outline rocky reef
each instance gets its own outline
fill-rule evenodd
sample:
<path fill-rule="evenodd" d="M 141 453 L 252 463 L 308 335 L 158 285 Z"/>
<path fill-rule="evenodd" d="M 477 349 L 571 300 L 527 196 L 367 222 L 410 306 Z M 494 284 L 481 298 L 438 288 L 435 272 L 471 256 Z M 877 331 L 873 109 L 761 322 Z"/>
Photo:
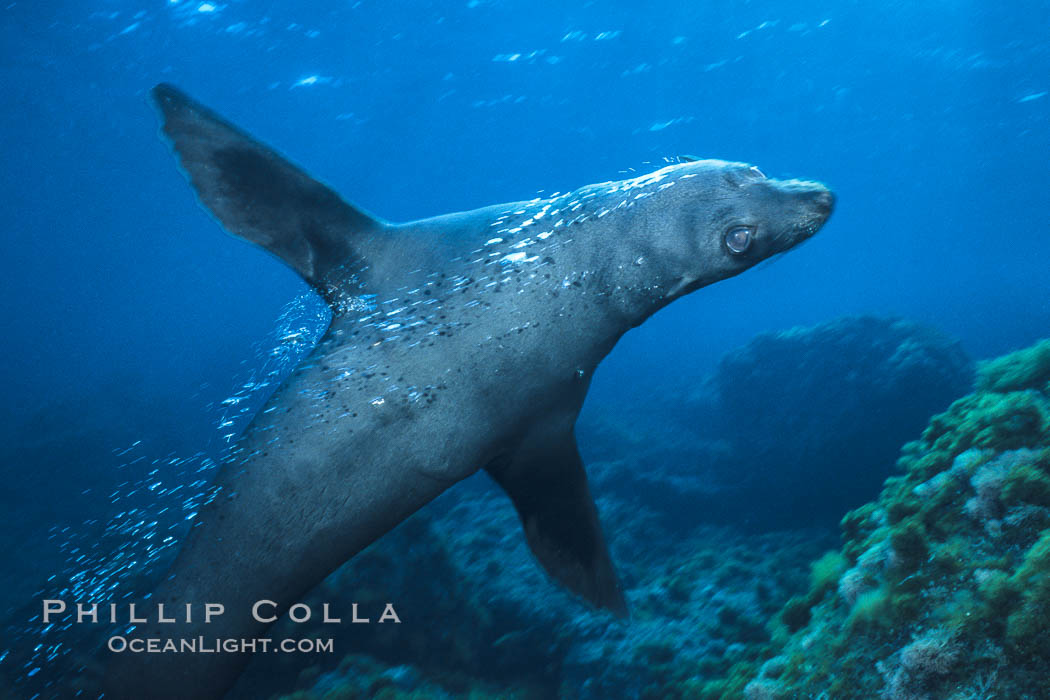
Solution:
<path fill-rule="evenodd" d="M 602 499 L 609 541 L 620 566 L 633 616 L 627 622 L 588 608 L 546 579 L 526 548 L 515 513 L 506 498 L 480 481 L 465 486 L 468 493 L 448 494 L 341 569 L 305 601 L 317 610 L 326 601 L 358 601 L 362 610 L 379 610 L 383 601 L 395 602 L 402 625 L 290 625 L 286 619 L 270 636 L 302 638 L 335 637 L 337 654 L 311 657 L 278 655 L 258 661 L 243 679 L 236 698 L 272 697 L 273 689 L 284 686 L 283 700 L 332 700 L 344 698 L 518 698 L 528 700 L 567 697 L 591 700 L 664 697 L 668 688 L 703 674 L 725 674 L 734 660 L 754 659 L 772 638 L 764 622 L 807 585 L 805 563 L 834 542 L 825 531 L 813 531 L 744 535 L 727 528 L 701 527 L 684 539 L 665 530 L 653 512 Z"/>
<path fill-rule="evenodd" d="M 896 700 L 1003 698 L 1044 698 L 1050 677 L 1050 532 L 1050 340 L 979 366 L 976 392 L 958 400 L 931 421 L 919 439 L 905 445 L 898 463 L 900 473 L 887 479 L 879 499 L 850 512 L 841 520 L 844 546 L 814 563 L 809 592 L 790 599 L 773 624 L 773 641 L 756 661 L 739 664 L 722 680 L 705 683 L 696 697 L 792 698 L 796 697 L 877 698 Z"/>

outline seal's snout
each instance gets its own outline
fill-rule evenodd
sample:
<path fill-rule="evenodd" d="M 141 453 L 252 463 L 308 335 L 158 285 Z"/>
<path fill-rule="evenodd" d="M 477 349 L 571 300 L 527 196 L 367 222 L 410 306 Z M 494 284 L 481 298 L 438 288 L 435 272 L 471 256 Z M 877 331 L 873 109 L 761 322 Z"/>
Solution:
<path fill-rule="evenodd" d="M 834 207 L 835 201 L 835 196 L 829 189 L 820 183 L 809 181 L 788 181 L 784 189 L 798 201 L 804 211 L 808 214 L 823 221 L 829 217 Z"/>
<path fill-rule="evenodd" d="M 816 213 L 824 219 L 828 218 L 834 209 L 835 197 L 833 193 L 826 188 L 821 187 L 820 189 L 813 192 L 810 197 L 811 204 Z"/>
<path fill-rule="evenodd" d="M 829 189 L 821 184 L 812 182 L 798 183 L 793 192 L 798 198 L 799 211 L 802 220 L 800 226 L 809 236 L 813 235 L 824 225 L 830 216 L 835 206 L 835 196 Z"/>
<path fill-rule="evenodd" d="M 792 179 L 778 182 L 774 185 L 778 191 L 802 211 L 807 218 L 816 220 L 822 224 L 831 214 L 835 205 L 835 195 L 825 186 L 819 182 Z"/>

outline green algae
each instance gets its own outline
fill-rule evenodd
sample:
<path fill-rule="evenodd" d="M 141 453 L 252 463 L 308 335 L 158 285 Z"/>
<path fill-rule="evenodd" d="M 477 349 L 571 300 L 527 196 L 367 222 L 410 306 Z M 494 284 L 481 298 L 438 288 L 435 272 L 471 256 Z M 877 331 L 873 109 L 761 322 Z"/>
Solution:
<path fill-rule="evenodd" d="M 977 388 L 978 392 L 994 392 L 1003 393 L 1028 388 L 1033 388 L 1046 393 L 1050 393 L 1050 339 L 1046 339 L 1030 347 L 1002 357 L 980 363 L 978 367 Z"/>
<path fill-rule="evenodd" d="M 1010 472 L 1004 479 L 1001 500 L 1005 507 L 1023 504 L 1032 504 L 1044 507 L 1050 507 L 1050 476 L 1047 472 L 1047 466 L 1044 458 L 1043 464 L 1033 463 L 1028 463 L 1020 465 Z"/>
<path fill-rule="evenodd" d="M 837 551 L 829 551 L 811 565 L 810 589 L 819 593 L 819 597 L 823 597 L 824 593 L 836 587 L 839 579 L 849 566 L 849 562 L 845 556 Z"/>
<path fill-rule="evenodd" d="M 946 467 L 945 458 L 953 457 L 972 447 L 1006 450 L 1030 445 L 1033 438 L 1045 433 L 1050 425 L 1050 405 L 1045 394 L 1030 389 L 1002 394 L 998 393 L 974 394 L 953 403 L 946 412 L 934 418 L 921 438 L 930 448 L 929 463 L 921 465 L 927 469 Z"/>
<path fill-rule="evenodd" d="M 1050 637 L 1046 634 L 1050 621 L 1050 531 L 1046 531 L 1034 545 L 1026 552 L 1022 563 L 1010 578 L 1009 585 L 1018 594 L 1019 602 L 1009 614 L 1006 625 L 1006 638 L 1010 648 L 1020 653 L 1029 652 L 1045 659 L 1050 658 Z"/>

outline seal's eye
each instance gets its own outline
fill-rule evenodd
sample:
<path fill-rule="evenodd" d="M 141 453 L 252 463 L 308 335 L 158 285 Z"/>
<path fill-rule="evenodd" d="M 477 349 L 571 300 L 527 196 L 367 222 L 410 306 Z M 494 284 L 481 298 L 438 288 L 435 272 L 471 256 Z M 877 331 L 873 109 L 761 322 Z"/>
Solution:
<path fill-rule="evenodd" d="M 739 255 L 745 253 L 751 245 L 754 233 L 754 228 L 747 226 L 737 226 L 730 229 L 725 235 L 724 241 L 727 248 L 732 254 Z"/>

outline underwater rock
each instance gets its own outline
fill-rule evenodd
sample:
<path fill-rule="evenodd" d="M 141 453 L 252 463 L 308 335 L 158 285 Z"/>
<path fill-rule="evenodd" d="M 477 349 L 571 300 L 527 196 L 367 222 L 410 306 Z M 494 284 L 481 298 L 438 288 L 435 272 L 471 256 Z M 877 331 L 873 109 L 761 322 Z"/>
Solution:
<path fill-rule="evenodd" d="M 687 529 L 699 521 L 749 527 L 758 531 L 817 524 L 833 527 L 843 512 L 875 497 L 892 468 L 900 445 L 920 432 L 931 416 L 973 389 L 973 363 L 956 341 L 931 328 L 900 319 L 856 315 L 817 325 L 758 335 L 746 345 L 725 354 L 713 376 L 678 397 L 659 402 L 669 410 L 657 420 L 621 427 L 620 457 L 612 457 L 614 419 L 586 415 L 580 427 L 580 442 L 587 457 L 589 437 L 598 437 L 604 446 L 594 452 L 601 463 L 589 465 L 594 483 L 661 512 L 668 523 Z"/>
<path fill-rule="evenodd" d="M 733 446 L 733 460 L 721 465 L 742 509 L 752 500 L 765 507 L 752 515 L 754 521 L 774 525 L 837 519 L 843 511 L 873 498 L 888 475 L 900 444 L 916 435 L 929 418 L 972 389 L 973 364 L 958 342 L 933 329 L 903 320 L 865 316 L 843 318 L 816 326 L 760 335 L 743 347 L 724 356 L 714 377 L 720 432 Z"/>
<path fill-rule="evenodd" d="M 844 547 L 832 556 L 844 562 L 837 586 L 814 580 L 809 593 L 794 599 L 780 612 L 772 642 L 759 655 L 783 661 L 775 678 L 766 677 L 757 662 L 738 663 L 723 680 L 711 682 L 700 696 L 713 698 L 726 687 L 771 687 L 786 697 L 857 697 L 899 700 L 922 698 L 1043 698 L 1050 683 L 1050 642 L 1045 632 L 1050 609 L 1050 340 L 979 366 L 976 392 L 953 403 L 946 411 L 932 418 L 920 439 L 905 445 L 898 463 L 902 473 L 888 478 L 878 499 L 847 514 L 842 520 Z"/>

